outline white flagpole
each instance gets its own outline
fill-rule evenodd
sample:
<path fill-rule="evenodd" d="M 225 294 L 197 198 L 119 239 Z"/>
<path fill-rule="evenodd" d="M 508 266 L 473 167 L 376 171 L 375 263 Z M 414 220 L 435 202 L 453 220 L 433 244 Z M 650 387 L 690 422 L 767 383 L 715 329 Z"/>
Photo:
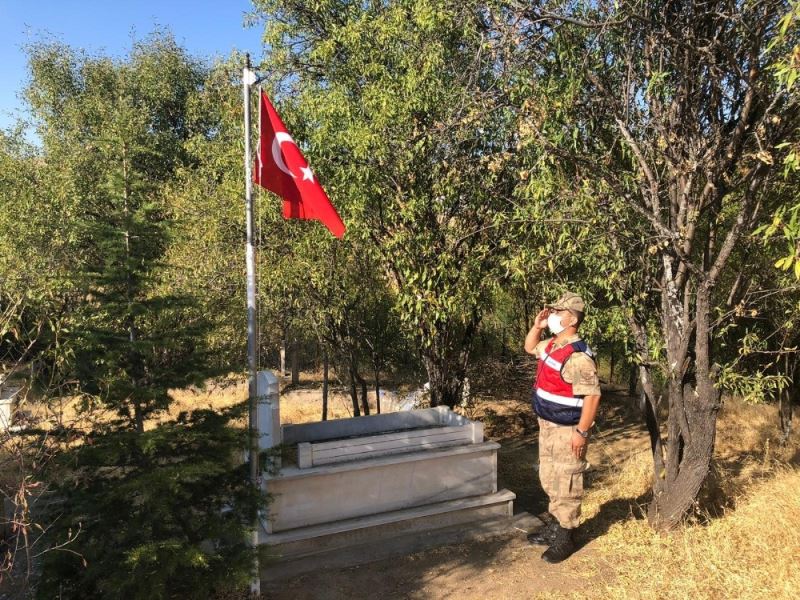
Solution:
<path fill-rule="evenodd" d="M 249 467 L 251 483 L 256 490 L 260 490 L 260 476 L 258 462 L 257 362 L 257 344 L 258 334 L 256 284 L 255 251 L 253 241 L 254 225 L 251 146 L 250 107 L 250 90 L 257 78 L 251 67 L 249 54 L 247 54 L 243 75 L 244 119 L 245 176 L 246 248 L 248 339 L 247 343 L 249 375 Z M 250 594 L 255 597 L 260 597 L 260 572 L 258 554 L 259 521 L 257 512 L 254 512 L 252 521 L 251 544 L 255 554 L 254 575 L 250 585 Z"/>

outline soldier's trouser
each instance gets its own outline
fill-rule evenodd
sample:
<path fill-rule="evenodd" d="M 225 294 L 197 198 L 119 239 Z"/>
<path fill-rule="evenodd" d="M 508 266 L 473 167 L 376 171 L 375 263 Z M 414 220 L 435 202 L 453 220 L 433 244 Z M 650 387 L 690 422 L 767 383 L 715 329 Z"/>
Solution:
<path fill-rule="evenodd" d="M 578 527 L 581 511 L 581 503 L 583 492 L 583 475 L 587 465 L 586 459 L 577 459 L 572 451 L 571 440 L 575 427 L 571 425 L 559 425 L 539 418 L 539 473 L 541 485 L 549 498 L 549 511 L 559 522 L 562 527 L 572 529 Z"/>

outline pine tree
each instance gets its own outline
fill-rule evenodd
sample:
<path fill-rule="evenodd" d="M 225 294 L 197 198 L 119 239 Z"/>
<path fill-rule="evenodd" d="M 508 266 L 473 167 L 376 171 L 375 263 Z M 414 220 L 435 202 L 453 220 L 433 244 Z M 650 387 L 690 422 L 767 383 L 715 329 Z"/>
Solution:
<path fill-rule="evenodd" d="M 191 167 L 192 157 L 186 146 L 193 136 L 211 135 L 203 118 L 196 118 L 194 103 L 208 73 L 206 66 L 187 55 L 169 35 L 158 34 L 134 46 L 129 56 L 119 61 L 85 55 L 60 45 L 37 45 L 30 49 L 32 80 L 26 93 L 40 129 L 44 168 L 52 182 L 52 194 L 42 198 L 41 207 L 63 206 L 71 233 L 69 250 L 76 262 L 71 281 L 81 300 L 72 308 L 65 342 L 71 347 L 71 377 L 87 403 L 115 410 L 118 420 L 101 424 L 82 439 L 83 445 L 64 453 L 49 476 L 59 502 L 48 517 L 54 523 L 47 533 L 52 547 L 69 539 L 68 551 L 47 553 L 39 592 L 44 597 L 193 597 L 209 594 L 214 582 L 247 578 L 251 562 L 243 533 L 257 498 L 238 459 L 246 439 L 230 422 L 234 415 L 197 411 L 172 423 L 150 428 L 147 420 L 170 405 L 169 389 L 200 383 L 213 372 L 207 366 L 208 346 L 204 343 L 208 324 L 198 300 L 203 290 L 188 290 L 174 282 L 175 270 L 168 267 L 169 251 L 178 222 L 167 191 L 179 170 Z"/>

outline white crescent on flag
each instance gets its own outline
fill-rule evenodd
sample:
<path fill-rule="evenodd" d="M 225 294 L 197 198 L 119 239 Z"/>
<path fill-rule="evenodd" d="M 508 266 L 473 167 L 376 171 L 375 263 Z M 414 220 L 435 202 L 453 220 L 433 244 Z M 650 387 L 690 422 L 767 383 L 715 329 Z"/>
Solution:
<path fill-rule="evenodd" d="M 285 142 L 290 142 L 296 145 L 291 136 L 285 132 L 276 132 L 273 140 L 272 151 L 273 160 L 280 170 L 291 176 L 293 179 L 297 177 L 289 170 L 284 161 L 281 152 L 280 145 Z"/>

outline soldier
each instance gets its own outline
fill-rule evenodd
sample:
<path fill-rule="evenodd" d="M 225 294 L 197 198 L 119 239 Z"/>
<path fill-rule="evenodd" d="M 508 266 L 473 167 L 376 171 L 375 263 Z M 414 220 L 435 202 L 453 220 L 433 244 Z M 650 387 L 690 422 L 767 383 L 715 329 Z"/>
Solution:
<path fill-rule="evenodd" d="M 534 324 L 525 339 L 525 351 L 537 357 L 538 362 L 532 402 L 539 423 L 539 474 L 542 487 L 549 497 L 549 512 L 553 519 L 551 523 L 529 538 L 532 543 L 550 545 L 541 558 L 547 562 L 558 563 L 572 555 L 576 549 L 572 535 L 579 524 L 583 491 L 583 474 L 587 466 L 586 455 L 589 433 L 595 418 L 601 394 L 595 361 L 591 350 L 578 334 L 578 329 L 585 316 L 585 302 L 577 294 L 566 292 L 553 305 L 547 305 L 536 317 Z M 546 326 L 554 336 L 541 341 L 541 334 Z"/>

